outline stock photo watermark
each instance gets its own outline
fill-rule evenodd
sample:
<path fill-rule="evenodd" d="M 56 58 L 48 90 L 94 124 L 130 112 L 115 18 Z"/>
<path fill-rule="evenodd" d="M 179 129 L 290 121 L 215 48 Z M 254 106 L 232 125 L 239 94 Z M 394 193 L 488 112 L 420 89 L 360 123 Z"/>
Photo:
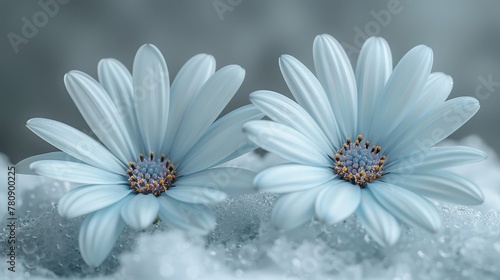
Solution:
<path fill-rule="evenodd" d="M 244 1 L 242 0 L 214 0 L 212 3 L 216 13 L 221 21 L 225 20 L 224 19 L 224 14 L 227 12 L 233 12 L 237 6 L 238 6 Z"/>
<path fill-rule="evenodd" d="M 21 19 L 22 25 L 19 32 L 10 32 L 6 35 L 14 52 L 19 53 L 21 45 L 26 44 L 38 34 L 40 29 L 44 27 L 49 23 L 49 19 L 53 18 L 57 15 L 60 10 L 60 5 L 64 5 L 70 2 L 70 0 L 41 0 L 37 2 L 40 9 L 34 13 L 29 17 L 23 16 Z"/>
<path fill-rule="evenodd" d="M 482 76 L 478 76 L 478 79 L 479 83 L 475 88 L 475 96 L 478 100 L 483 101 L 491 97 L 491 96 L 500 86 L 500 78 L 496 81 L 493 80 L 493 74 L 490 73 L 487 77 Z"/>
<path fill-rule="evenodd" d="M 363 28 L 357 26 L 353 29 L 355 33 L 353 40 L 353 45 L 345 42 L 341 42 L 341 44 L 345 50 L 348 56 L 355 54 L 359 54 L 362 46 L 364 42 L 370 37 L 374 36 L 378 36 L 381 32 L 383 28 L 387 27 L 391 22 L 394 16 L 398 15 L 404 10 L 404 6 L 401 0 L 389 0 L 387 3 L 386 8 L 378 11 L 372 10 L 369 12 L 373 20 L 369 21 L 365 24 Z M 408 1 L 413 1 L 411 0 L 405 0 Z"/>
<path fill-rule="evenodd" d="M 6 219 L 6 232 L 8 232 L 5 239 L 7 251 L 5 253 L 7 258 L 8 270 L 12 272 L 16 271 L 17 246 L 16 243 L 17 218 L 16 213 L 16 171 L 15 166 L 9 166 L 7 172 L 8 173 L 7 196 L 6 206 L 8 215 Z"/>

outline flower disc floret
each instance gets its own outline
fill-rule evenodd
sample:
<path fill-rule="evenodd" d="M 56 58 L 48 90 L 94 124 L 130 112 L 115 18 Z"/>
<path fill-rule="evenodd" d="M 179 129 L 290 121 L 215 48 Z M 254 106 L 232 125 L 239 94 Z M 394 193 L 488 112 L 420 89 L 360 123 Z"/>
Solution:
<path fill-rule="evenodd" d="M 145 194 L 146 195 L 151 193 L 157 197 L 169 189 L 176 180 L 176 173 L 174 164 L 169 161 L 171 160 L 164 160 L 166 159 L 164 154 L 162 154 L 160 159 L 154 160 L 154 153 L 151 151 L 149 159 L 145 159 L 143 154 L 140 154 L 140 159 L 137 163 L 133 162 L 129 162 L 130 168 L 126 171 L 129 176 L 128 180 L 131 188 L 137 193 Z"/>

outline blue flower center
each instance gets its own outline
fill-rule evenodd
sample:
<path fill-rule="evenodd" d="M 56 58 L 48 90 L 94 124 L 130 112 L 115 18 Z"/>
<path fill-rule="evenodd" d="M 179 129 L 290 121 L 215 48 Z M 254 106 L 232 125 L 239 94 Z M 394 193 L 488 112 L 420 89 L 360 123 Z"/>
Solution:
<path fill-rule="evenodd" d="M 129 182 L 131 188 L 137 193 L 146 194 L 151 194 L 158 196 L 168 190 L 176 180 L 176 171 L 174 170 L 175 166 L 169 160 L 165 160 L 165 156 L 163 153 L 160 159 L 154 159 L 154 153 L 151 151 L 149 159 L 145 159 L 143 154 L 140 154 L 140 160 L 137 162 L 130 162 L 129 164 L 130 168 L 126 171 L 129 176 L 128 182 Z"/>
<path fill-rule="evenodd" d="M 358 135 L 357 139 L 353 144 L 350 138 L 347 138 L 342 148 L 338 150 L 333 159 L 336 161 L 336 165 L 332 168 L 342 179 L 350 182 L 355 185 L 358 185 L 362 188 L 366 187 L 366 184 L 371 182 L 381 177 L 383 173 L 384 168 L 383 166 L 387 156 L 381 154 L 381 146 L 370 146 L 370 142 L 366 141 L 362 145 L 362 135 Z"/>

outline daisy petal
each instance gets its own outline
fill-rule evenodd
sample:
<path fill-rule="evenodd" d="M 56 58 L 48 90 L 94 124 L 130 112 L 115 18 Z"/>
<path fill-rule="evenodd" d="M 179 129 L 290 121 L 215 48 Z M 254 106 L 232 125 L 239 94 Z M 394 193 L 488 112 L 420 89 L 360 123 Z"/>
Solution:
<path fill-rule="evenodd" d="M 432 49 L 422 45 L 413 48 L 403 57 L 394 69 L 386 84 L 382 95 L 378 101 L 377 108 L 384 108 L 390 103 L 391 110 L 378 110 L 377 119 L 375 123 L 376 128 L 372 129 L 373 134 L 370 136 L 373 143 L 377 143 L 383 139 L 385 135 L 390 134 L 394 129 L 404 118 L 411 110 L 422 92 L 430 74 L 433 58 Z"/>
<path fill-rule="evenodd" d="M 135 57 L 133 67 L 133 83 L 134 99 L 136 107 L 136 114 L 143 141 L 147 150 L 144 152 L 159 151 L 162 145 L 167 125 L 169 112 L 170 88 L 168 69 L 162 54 L 154 45 L 148 44 L 144 44 L 138 51 Z"/>
<path fill-rule="evenodd" d="M 109 96 L 98 82 L 88 75 L 79 71 L 72 71 L 65 75 L 64 80 L 67 89 L 72 99 L 89 126 L 96 135 L 107 148 L 113 152 L 122 162 L 126 162 L 135 155 L 135 148 L 133 146 L 126 127 L 117 109 Z"/>
<path fill-rule="evenodd" d="M 318 219 L 328 224 L 333 224 L 344 220 L 357 210 L 360 202 L 361 192 L 359 187 L 350 183 L 336 179 L 335 183 L 330 183 L 322 188 L 324 189 L 319 193 L 315 202 L 315 212 Z"/>
<path fill-rule="evenodd" d="M 109 58 L 110 59 L 102 59 L 98 65 L 98 72 L 99 82 L 109 95 L 123 120 L 127 124 L 127 128 L 134 147 L 139 148 L 141 144 L 142 139 L 138 139 L 140 138 L 139 128 L 136 116 L 132 82 L 132 76 L 127 68 L 118 60 Z M 138 153 L 137 149 L 134 153 Z"/>
<path fill-rule="evenodd" d="M 168 120 L 168 124 L 164 142 L 163 151 L 167 151 L 171 150 L 172 143 L 181 123 L 182 120 L 190 105 L 199 93 L 199 90 L 208 79 L 214 74 L 216 65 L 215 59 L 211 55 L 203 54 L 197 54 L 185 63 L 176 76 L 171 87 L 171 97 L 170 102 L 175 105 L 170 108 Z"/>
<path fill-rule="evenodd" d="M 195 187 L 184 186 L 180 187 L 176 187 L 169 189 L 165 194 L 177 200 L 188 203 L 197 204 L 205 204 L 222 202 L 228 197 L 226 193 L 212 188 L 204 187 Z"/>
<path fill-rule="evenodd" d="M 358 108 L 356 82 L 352 67 L 346 53 L 338 41 L 329 35 L 325 34 L 316 37 L 313 46 L 313 50 L 314 62 L 318 79 L 326 92 L 338 124 L 342 138 L 351 137 L 356 133 Z"/>
<path fill-rule="evenodd" d="M 124 221 L 130 226 L 135 229 L 140 230 L 144 229 L 152 224 L 158 214 L 159 206 L 158 200 L 155 196 L 151 194 L 145 195 L 141 194 L 137 194 L 124 205 L 121 210 L 121 215 Z"/>
<path fill-rule="evenodd" d="M 88 265 L 96 267 L 100 265 L 106 258 L 114 246 L 125 225 L 125 223 L 120 216 L 120 209 L 123 203 L 124 202 L 120 202 L 87 216 L 81 226 L 79 236 L 79 246 L 82 257 Z"/>
<path fill-rule="evenodd" d="M 40 175 L 48 177 L 57 180 L 87 184 L 119 184 L 125 182 L 124 176 L 113 173 L 85 164 L 75 162 L 60 160 L 43 160 L 35 162 L 30 165 L 30 168 Z"/>
<path fill-rule="evenodd" d="M 453 80 L 451 76 L 439 72 L 435 72 L 430 74 L 427 82 L 423 90 L 423 94 L 422 94 L 418 103 L 418 108 L 415 110 L 418 112 L 423 112 L 427 109 L 439 105 L 444 102 L 448 97 L 453 87 Z"/>
<path fill-rule="evenodd" d="M 314 202 L 318 194 L 323 188 L 323 186 L 319 186 L 314 188 L 302 191 L 294 192 L 282 195 L 274 204 L 271 217 L 271 223 L 278 228 L 284 230 L 289 230 L 300 226 L 311 220 L 314 216 Z"/>
<path fill-rule="evenodd" d="M 375 37 L 371 37 L 366 40 L 361 49 L 356 68 L 356 74 L 357 88 L 359 96 L 358 101 L 358 128 L 363 134 L 370 135 L 373 124 L 374 117 L 377 113 L 376 101 L 379 99 L 385 85 L 392 71 L 392 57 L 389 45 L 383 38 Z"/>
<path fill-rule="evenodd" d="M 133 191 L 125 185 L 86 185 L 84 186 L 78 187 L 68 192 L 59 200 L 58 207 L 58 211 L 61 216 L 68 218 L 72 218 L 91 213 L 99 210 L 115 203 L 123 199 Z"/>
<path fill-rule="evenodd" d="M 230 155 L 245 144 L 246 136 L 242 131 L 243 124 L 249 121 L 259 119 L 265 116 L 253 105 L 248 105 L 239 108 L 227 114 L 212 124 L 207 132 L 203 136 L 185 156 L 183 160 L 183 164 L 179 165 L 178 170 L 179 174 L 189 174 L 212 167 L 223 159 Z"/>
<path fill-rule="evenodd" d="M 417 171 L 419 173 L 445 168 L 472 163 L 486 159 L 486 154 L 479 150 L 464 146 L 453 146 L 451 147 L 433 147 L 415 152 L 399 160 L 394 160 L 386 166 L 385 170 L 392 173 L 405 173 Z"/>
<path fill-rule="evenodd" d="M 322 151 L 333 150 L 335 149 L 328 140 L 326 136 L 313 119 L 302 107 L 288 98 L 278 93 L 265 90 L 250 93 L 250 101 L 258 107 L 267 116 L 274 121 L 302 132 L 302 134 L 317 144 Z"/>
<path fill-rule="evenodd" d="M 322 86 L 315 76 L 299 61 L 293 57 L 288 55 L 282 55 L 279 60 L 279 63 L 282 74 L 289 88 L 295 99 L 310 115 L 315 121 L 335 147 L 340 147 L 341 143 L 341 137 L 338 132 L 339 132 L 338 125 L 330 105 L 330 103 Z"/>
<path fill-rule="evenodd" d="M 412 125 L 419 122 L 420 118 L 423 116 L 433 108 L 442 104 L 450 93 L 453 85 L 453 81 L 451 77 L 441 73 L 431 73 L 420 98 L 414 104 L 412 110 L 401 122 L 394 130 L 392 133 L 387 135 L 381 142 L 388 143 L 384 145 L 390 146 L 394 144 L 394 142 L 401 138 L 402 134 L 406 132 Z"/>
<path fill-rule="evenodd" d="M 43 160 L 57 160 L 72 161 L 77 162 L 78 160 L 63 152 L 58 151 L 56 152 L 51 152 L 43 154 L 32 156 L 21 161 L 16 164 L 16 172 L 20 174 L 33 175 L 38 175 L 37 173 L 30 168 L 30 165 L 35 162 Z"/>
<path fill-rule="evenodd" d="M 214 229 L 216 225 L 215 217 L 210 209 L 204 205 L 196 204 L 189 204 L 178 201 L 165 195 L 163 195 L 157 198 L 160 205 L 159 214 L 162 221 L 171 226 L 177 228 L 189 231 L 189 232 L 201 235 L 205 235 Z"/>
<path fill-rule="evenodd" d="M 379 244 L 385 247 L 394 245 L 399 238 L 401 231 L 398 221 L 386 210 L 379 204 L 369 191 L 361 191 L 361 201 L 358 210 L 356 211 L 357 217 L 360 222 L 364 227 L 368 234 Z"/>
<path fill-rule="evenodd" d="M 441 226 L 441 220 L 438 212 L 434 205 L 424 198 L 412 192 L 405 189 L 386 182 L 380 182 L 374 181 L 367 187 L 367 191 L 370 191 L 380 204 L 396 217 L 399 219 L 415 224 L 429 231 L 434 232 L 438 231 Z"/>
<path fill-rule="evenodd" d="M 459 97 L 447 101 L 422 117 L 419 122 L 409 129 L 399 141 L 393 145 L 388 146 L 387 152 L 388 158 L 392 155 L 405 155 L 416 148 L 424 149 L 430 147 L 438 143 L 455 131 L 471 118 L 479 109 L 479 103 L 475 98 L 469 97 Z"/>
<path fill-rule="evenodd" d="M 226 157 L 221 160 L 217 163 L 213 165 L 216 166 L 227 163 L 228 162 L 241 156 L 253 151 L 259 147 L 257 145 L 253 143 L 247 138 L 241 145 L 239 148 L 232 153 Z"/>
<path fill-rule="evenodd" d="M 91 165 L 111 172 L 122 173 L 124 166 L 113 154 L 98 142 L 87 135 L 65 124 L 52 120 L 39 118 L 29 119 L 26 126 L 37 135 L 45 141 L 69 155 Z"/>
<path fill-rule="evenodd" d="M 254 184 L 261 192 L 270 192 L 285 193 L 299 191 L 309 189 L 321 185 L 334 179 L 336 175 L 330 168 L 322 168 L 298 164 L 281 164 L 261 171 L 254 179 Z"/>
<path fill-rule="evenodd" d="M 198 97 L 194 100 L 184 116 L 174 141 L 170 156 L 172 161 L 180 163 L 184 156 L 203 135 L 228 103 L 234 95 L 242 83 L 245 75 L 244 69 L 236 65 L 229 65 L 219 70 L 209 78 L 200 90 Z"/>
<path fill-rule="evenodd" d="M 393 174 L 391 182 L 420 195 L 439 200 L 465 205 L 476 205 L 481 204 L 484 200 L 481 190 L 471 182 L 455 174 L 450 174 L 446 172 L 426 172 L 422 174 Z"/>
<path fill-rule="evenodd" d="M 276 154 L 290 161 L 300 163 L 307 165 L 320 166 L 329 166 L 333 164 L 328 157 L 326 151 L 321 151 L 321 149 L 316 146 L 315 142 L 309 139 L 301 133 L 294 129 L 284 125 L 270 121 L 252 121 L 247 123 L 243 126 L 243 130 L 248 136 L 250 140 L 262 148 L 268 151 Z"/>

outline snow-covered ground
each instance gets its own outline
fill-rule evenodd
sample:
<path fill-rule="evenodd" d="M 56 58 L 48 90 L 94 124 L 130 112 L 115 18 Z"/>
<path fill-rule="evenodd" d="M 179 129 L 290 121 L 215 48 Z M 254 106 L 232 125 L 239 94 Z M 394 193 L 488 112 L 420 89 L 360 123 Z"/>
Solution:
<path fill-rule="evenodd" d="M 126 228 L 109 257 L 100 268 L 92 269 L 85 264 L 79 255 L 77 237 L 82 218 L 67 220 L 60 217 L 54 206 L 58 199 L 71 185 L 30 176 L 17 176 L 17 215 L 20 219 L 17 231 L 17 264 L 15 273 L 7 270 L 8 265 L 3 259 L 0 263 L 0 279 L 187 279 L 357 279 L 500 279 L 500 268 L 497 263 L 500 256 L 500 163 L 493 151 L 476 136 L 471 136 L 459 141 L 447 141 L 441 145 L 463 145 L 478 148 L 486 152 L 489 158 L 485 161 L 456 168 L 452 171 L 464 174 L 481 187 L 485 195 L 485 204 L 475 207 L 466 207 L 439 203 L 435 203 L 440 210 L 444 227 L 435 235 L 407 225 L 399 241 L 392 248 L 383 248 L 374 243 L 357 222 L 354 216 L 332 227 L 314 223 L 288 233 L 279 233 L 269 226 L 268 221 L 273 203 L 277 196 L 272 194 L 259 194 L 234 197 L 212 207 L 217 217 L 218 227 L 206 238 L 194 237 L 168 228 L 160 222 L 143 231 L 137 231 Z M 251 154 L 230 163 L 257 171 L 282 160 L 271 155 Z M 2 221 L 6 221 L 5 194 L 3 187 L 1 195 L 2 206 L 0 210 Z M 5 171 L 9 163 L 5 157 L 1 157 L 0 168 Z M 6 259 L 6 243 L 2 242 L 2 257 Z M 6 178 L 0 177 L 1 182 L 6 182 Z"/>

